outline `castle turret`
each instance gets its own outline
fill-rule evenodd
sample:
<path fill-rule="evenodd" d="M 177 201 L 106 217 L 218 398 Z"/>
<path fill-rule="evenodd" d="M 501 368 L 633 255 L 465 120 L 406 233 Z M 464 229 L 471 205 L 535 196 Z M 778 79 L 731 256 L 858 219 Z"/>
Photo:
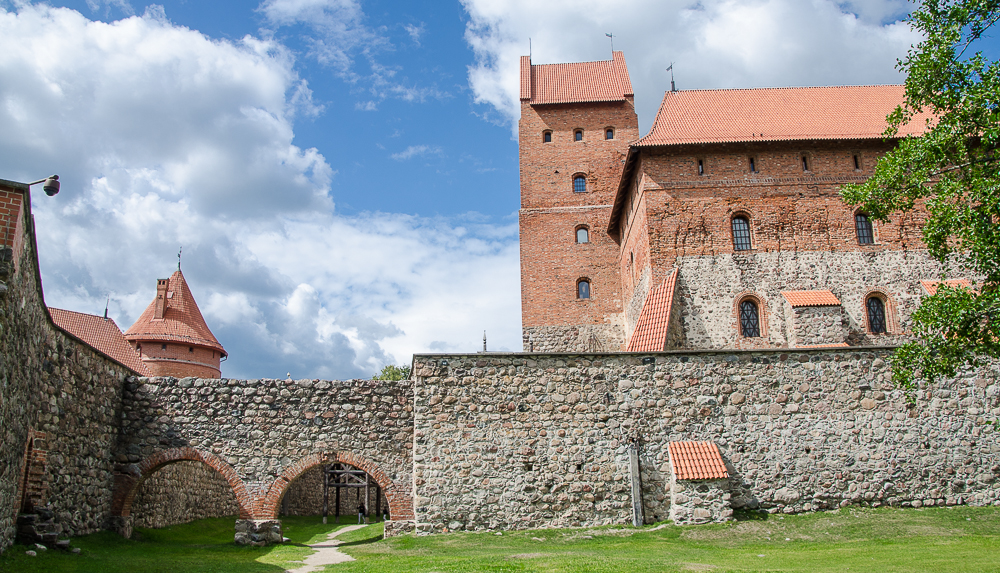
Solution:
<path fill-rule="evenodd" d="M 156 297 L 139 318 L 125 333 L 125 338 L 136 350 L 152 374 L 158 376 L 217 378 L 221 376 L 220 363 L 227 353 L 208 327 L 180 270 L 176 270 L 169 279 L 158 279 Z"/>

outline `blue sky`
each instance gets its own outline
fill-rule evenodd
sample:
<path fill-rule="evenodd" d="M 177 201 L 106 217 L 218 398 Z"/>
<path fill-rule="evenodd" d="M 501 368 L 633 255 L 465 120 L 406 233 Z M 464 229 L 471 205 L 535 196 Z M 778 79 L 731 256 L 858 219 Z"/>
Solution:
<path fill-rule="evenodd" d="M 642 130 L 648 129 L 670 77 L 663 71 L 673 60 L 679 89 L 887 83 L 902 82 L 893 64 L 917 38 L 900 20 L 910 6 L 901 0 L 632 0 L 462 0 L 457 2 L 328 0 L 264 0 L 260 2 L 93 0 L 42 3 L 0 0 L 0 172 L 0 178 L 27 181 L 58 172 L 64 189 L 55 199 L 33 194 L 46 302 L 57 307 L 99 314 L 110 295 L 110 314 L 125 330 L 153 298 L 155 279 L 170 275 L 182 244 L 184 272 L 212 330 L 231 354 L 222 371 L 229 377 L 368 377 L 385 363 L 407 363 L 414 352 L 478 350 L 485 329 L 492 349 L 521 350 L 517 235 L 518 165 L 516 141 L 518 61 L 531 44 L 535 64 L 609 59 L 608 31 L 628 61 Z"/>

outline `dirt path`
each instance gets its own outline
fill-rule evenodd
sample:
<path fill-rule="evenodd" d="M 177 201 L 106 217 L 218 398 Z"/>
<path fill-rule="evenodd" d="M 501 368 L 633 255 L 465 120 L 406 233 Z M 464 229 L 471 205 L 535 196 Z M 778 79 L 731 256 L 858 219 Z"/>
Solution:
<path fill-rule="evenodd" d="M 303 565 L 297 568 L 287 570 L 286 573 L 310 573 L 322 570 L 325 565 L 340 563 L 355 560 L 348 555 L 343 553 L 337 548 L 342 542 L 335 538 L 341 534 L 356 530 L 366 526 L 359 524 L 345 527 L 329 534 L 326 540 L 312 545 L 307 546 L 317 551 L 303 560 Z"/>

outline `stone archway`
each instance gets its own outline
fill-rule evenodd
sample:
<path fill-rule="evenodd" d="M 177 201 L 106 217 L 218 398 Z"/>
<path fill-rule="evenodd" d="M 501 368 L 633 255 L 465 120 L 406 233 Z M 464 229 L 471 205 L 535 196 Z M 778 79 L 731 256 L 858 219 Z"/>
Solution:
<path fill-rule="evenodd" d="M 334 463 L 344 463 L 366 471 L 380 487 L 388 502 L 390 514 L 393 520 L 413 520 L 413 500 L 408 490 L 392 481 L 378 465 L 367 459 L 350 452 L 343 451 L 329 454 L 314 454 L 303 458 L 289 467 L 272 483 L 264 497 L 259 501 L 260 505 L 254 508 L 258 519 L 273 520 L 277 518 L 281 499 L 285 491 L 294 480 L 307 471 L 317 466 Z"/>
<path fill-rule="evenodd" d="M 123 537 L 131 537 L 132 527 L 132 519 L 131 512 L 133 503 L 142 484 L 159 469 L 169 464 L 185 461 L 194 461 L 201 462 L 215 470 L 229 485 L 235 496 L 240 519 L 252 519 L 252 498 L 243 482 L 232 467 L 216 455 L 189 447 L 182 447 L 158 451 L 137 464 L 133 464 L 119 469 L 115 475 L 115 489 L 111 506 L 112 525 Z"/>

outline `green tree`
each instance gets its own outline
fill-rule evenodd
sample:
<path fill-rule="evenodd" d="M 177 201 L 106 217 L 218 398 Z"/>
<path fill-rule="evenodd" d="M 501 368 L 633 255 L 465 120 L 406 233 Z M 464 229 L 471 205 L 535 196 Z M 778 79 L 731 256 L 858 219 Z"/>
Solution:
<path fill-rule="evenodd" d="M 911 393 L 920 379 L 932 381 L 941 376 L 953 376 L 963 366 L 980 366 L 1000 356 L 1000 182 L 997 148 L 1000 138 L 1000 66 L 975 50 L 1000 18 L 1000 0 L 923 0 L 907 21 L 924 39 L 896 66 L 907 75 L 904 104 L 888 116 L 887 137 L 894 137 L 900 128 L 922 112 L 934 116 L 923 136 L 902 138 L 898 146 L 879 161 L 872 178 L 863 184 L 844 186 L 843 197 L 849 204 L 858 204 L 876 220 L 885 222 L 894 213 L 911 210 L 922 203 L 928 214 L 922 235 L 931 255 L 943 264 L 945 274 L 959 266 L 983 281 L 973 289 L 941 287 L 935 295 L 926 298 L 912 316 L 914 339 L 897 350 L 892 360 L 894 382 Z"/>
<path fill-rule="evenodd" d="M 395 381 L 404 380 L 409 379 L 411 367 L 407 365 L 396 366 L 391 364 L 389 365 L 385 365 L 380 372 L 372 377 L 373 380 Z"/>

